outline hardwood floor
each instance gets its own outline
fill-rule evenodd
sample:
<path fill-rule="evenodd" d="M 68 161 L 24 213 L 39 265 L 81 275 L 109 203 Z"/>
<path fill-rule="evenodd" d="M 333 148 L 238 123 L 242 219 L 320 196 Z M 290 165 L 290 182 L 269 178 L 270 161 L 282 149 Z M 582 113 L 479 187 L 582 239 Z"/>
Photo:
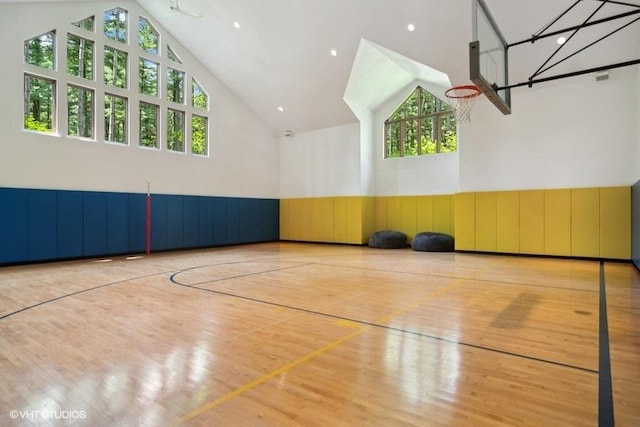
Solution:
<path fill-rule="evenodd" d="M 0 268 L 0 426 L 46 425 L 111 426 L 294 426 L 403 426 L 598 425 L 599 395 L 599 350 L 600 262 L 595 261 L 455 253 L 425 253 L 402 250 L 387 251 L 353 246 L 301 244 L 282 242 L 99 260 L 87 260 Z M 617 426 L 640 426 L 640 275 L 631 264 L 604 262 L 614 413 Z"/>

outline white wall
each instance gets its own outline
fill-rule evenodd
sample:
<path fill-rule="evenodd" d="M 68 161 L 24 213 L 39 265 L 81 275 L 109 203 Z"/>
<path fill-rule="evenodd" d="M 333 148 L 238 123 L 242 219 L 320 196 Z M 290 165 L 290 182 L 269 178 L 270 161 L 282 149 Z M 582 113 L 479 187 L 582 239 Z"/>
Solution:
<path fill-rule="evenodd" d="M 383 159 L 383 122 L 414 88 L 413 84 L 388 101 L 374 114 L 369 147 L 365 131 L 356 124 L 320 130 L 281 139 L 280 163 L 281 197 L 307 197 L 349 195 L 379 195 L 446 194 L 467 191 L 489 191 L 631 185 L 640 178 L 640 69 L 635 66 L 610 71 L 609 80 L 597 82 L 592 74 L 520 89 L 512 93 L 512 115 L 504 116 L 485 99 L 480 99 L 473 108 L 471 123 L 459 125 L 459 153 L 392 159 Z M 372 192 L 366 178 L 372 174 L 374 187 Z"/>
<path fill-rule="evenodd" d="M 138 14 L 146 15 L 135 2 L 121 1 L 117 3 L 93 2 L 5 4 L 0 5 L 0 25 L 3 42 L 3 61 L 0 88 L 3 98 L 0 104 L 0 187 L 75 189 L 134 192 L 145 192 L 147 179 L 152 180 L 152 191 L 156 193 L 266 197 L 278 197 L 278 141 L 273 132 L 240 100 L 225 86 L 212 75 L 162 28 L 158 28 L 162 35 L 163 45 L 168 42 L 183 60 L 189 81 L 192 74 L 209 94 L 211 106 L 210 127 L 210 157 L 203 157 L 137 147 L 137 105 L 129 106 L 132 116 L 130 123 L 131 145 L 124 146 L 96 141 L 87 141 L 60 135 L 45 135 L 23 131 L 23 44 L 25 40 L 53 29 L 59 29 L 58 49 L 65 49 L 66 30 L 76 28 L 69 26 L 71 22 L 93 15 L 100 19 L 104 11 L 119 5 L 126 8 L 136 23 Z M 59 83 L 58 92 L 64 93 L 65 87 Z M 137 65 L 137 58 L 133 57 L 133 66 Z M 99 54 L 97 67 L 102 65 Z M 102 132 L 98 128 L 98 140 Z"/>
<path fill-rule="evenodd" d="M 637 73 L 633 66 L 610 71 L 610 80 L 596 82 L 593 74 L 561 80 L 555 83 L 540 84 L 531 88 L 522 88 L 512 93 L 512 115 L 504 116 L 484 98 L 475 104 L 471 123 L 462 127 L 460 141 L 460 191 L 560 188 L 631 185 L 637 177 L 637 156 L 632 154 L 638 152 Z"/>
<path fill-rule="evenodd" d="M 360 124 L 351 124 L 302 133 L 280 138 L 280 197 L 283 198 L 361 195 Z"/>

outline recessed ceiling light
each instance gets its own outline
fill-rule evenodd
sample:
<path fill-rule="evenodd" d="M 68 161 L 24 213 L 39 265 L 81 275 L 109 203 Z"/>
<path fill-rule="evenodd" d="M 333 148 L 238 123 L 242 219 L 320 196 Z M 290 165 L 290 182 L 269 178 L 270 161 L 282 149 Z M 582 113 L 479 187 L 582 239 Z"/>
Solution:
<path fill-rule="evenodd" d="M 281 113 L 282 112 L 284 111 L 284 108 L 281 106 L 279 106 L 278 109 Z"/>
<path fill-rule="evenodd" d="M 413 24 L 409 24 L 407 27 L 408 31 L 413 32 L 415 30 L 415 26 Z"/>
<path fill-rule="evenodd" d="M 564 44 L 566 42 L 566 38 L 562 36 L 557 39 L 557 43 L 560 45 Z"/>
<path fill-rule="evenodd" d="M 338 54 L 336 49 L 331 49 L 330 52 L 331 55 L 335 57 Z"/>
<path fill-rule="evenodd" d="M 241 28 L 240 27 L 240 24 L 236 21 L 234 21 L 233 26 L 237 29 Z"/>

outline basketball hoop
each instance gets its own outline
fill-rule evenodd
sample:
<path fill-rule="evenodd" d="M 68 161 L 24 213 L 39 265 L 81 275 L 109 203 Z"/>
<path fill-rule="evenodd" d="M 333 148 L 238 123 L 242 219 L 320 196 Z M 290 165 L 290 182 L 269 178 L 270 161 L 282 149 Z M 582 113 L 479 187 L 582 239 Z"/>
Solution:
<path fill-rule="evenodd" d="M 459 85 L 461 86 L 456 86 L 449 89 L 445 92 L 445 96 L 450 99 L 449 103 L 455 111 L 456 118 L 459 123 L 466 123 L 470 121 L 470 116 L 471 110 L 476 99 L 482 93 L 479 88 L 474 85 Z"/>

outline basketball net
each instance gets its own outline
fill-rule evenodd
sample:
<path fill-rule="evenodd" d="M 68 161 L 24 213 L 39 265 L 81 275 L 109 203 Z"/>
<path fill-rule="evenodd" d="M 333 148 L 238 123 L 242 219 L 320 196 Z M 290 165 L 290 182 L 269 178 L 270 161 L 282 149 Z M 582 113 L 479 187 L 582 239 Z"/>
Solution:
<path fill-rule="evenodd" d="M 456 86 L 449 89 L 445 92 L 445 96 L 449 99 L 449 103 L 454 110 L 456 119 L 459 123 L 468 123 L 470 120 L 470 114 L 476 99 L 481 93 L 480 89 L 473 85 L 462 85 L 460 86 Z"/>

